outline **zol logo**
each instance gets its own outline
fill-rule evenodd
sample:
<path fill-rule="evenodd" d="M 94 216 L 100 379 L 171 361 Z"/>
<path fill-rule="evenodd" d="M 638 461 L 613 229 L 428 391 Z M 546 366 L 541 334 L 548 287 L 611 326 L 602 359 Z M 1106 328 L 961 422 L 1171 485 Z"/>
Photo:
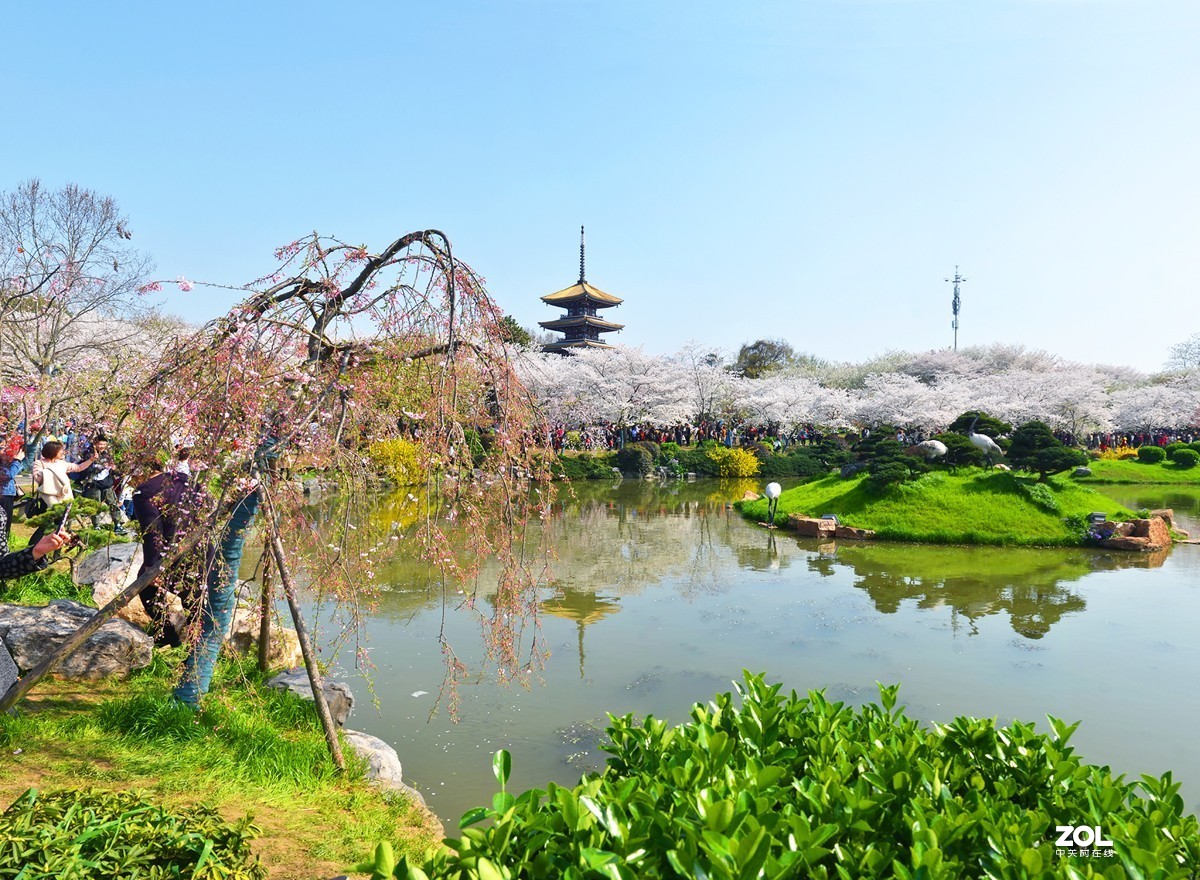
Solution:
<path fill-rule="evenodd" d="M 1055 845 L 1057 847 L 1072 848 L 1113 847 L 1111 839 L 1105 839 L 1100 826 L 1087 826 L 1061 825 L 1055 827 L 1058 834 Z"/>

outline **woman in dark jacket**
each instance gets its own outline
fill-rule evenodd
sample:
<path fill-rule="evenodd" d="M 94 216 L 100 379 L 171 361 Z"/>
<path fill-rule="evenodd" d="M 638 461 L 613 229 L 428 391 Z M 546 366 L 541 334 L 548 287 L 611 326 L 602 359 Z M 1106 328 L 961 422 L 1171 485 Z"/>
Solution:
<path fill-rule="evenodd" d="M 0 581 L 22 576 L 46 568 L 48 554 L 64 546 L 70 539 L 70 534 L 56 532 L 41 538 L 35 545 L 0 556 Z"/>

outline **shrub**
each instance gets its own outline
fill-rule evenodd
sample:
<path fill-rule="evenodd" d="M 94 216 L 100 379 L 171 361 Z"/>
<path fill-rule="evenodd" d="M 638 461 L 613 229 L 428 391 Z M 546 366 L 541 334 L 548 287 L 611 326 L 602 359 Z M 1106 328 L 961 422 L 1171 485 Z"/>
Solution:
<path fill-rule="evenodd" d="M 1021 483 L 1021 490 L 1034 505 L 1050 513 L 1060 513 L 1060 503 L 1052 490 L 1043 482 L 1036 483 Z"/>
<path fill-rule="evenodd" d="M 1199 453 L 1200 453 L 1200 441 L 1196 441 L 1198 442 L 1193 442 L 1189 444 L 1189 448 Z"/>
<path fill-rule="evenodd" d="M 1011 464 L 1027 471 L 1038 472 L 1040 480 L 1044 482 L 1049 474 L 1058 473 L 1085 464 L 1088 458 L 1082 451 L 1066 446 L 1055 437 L 1047 425 L 1039 421 L 1032 421 L 1020 426 L 1013 435 L 1008 453 Z"/>
<path fill-rule="evenodd" d="M 616 456 L 612 454 L 602 454 L 595 456 L 585 452 L 575 455 L 563 456 L 557 460 L 558 473 L 570 480 L 608 479 L 613 477 L 612 470 Z"/>
<path fill-rule="evenodd" d="M 945 444 L 948 451 L 942 460 L 951 467 L 968 466 L 984 467 L 988 461 L 982 451 L 973 445 L 965 435 L 957 433 L 945 433 L 933 438 Z"/>
<path fill-rule="evenodd" d="M 701 476 L 710 476 L 714 477 L 718 475 L 716 461 L 708 456 L 708 450 L 716 447 L 716 444 L 710 443 L 702 446 L 681 450 L 677 457 L 683 472 L 691 472 Z"/>
<path fill-rule="evenodd" d="M 172 813 L 134 792 L 74 791 L 40 793 L 30 788 L 0 818 L 5 844 L 0 850 L 0 876 L 29 878 L 90 877 L 181 877 L 261 880 L 267 876 L 266 869 L 250 851 L 250 841 L 261 833 L 248 818 L 228 824 L 213 807 L 188 807 Z"/>
<path fill-rule="evenodd" d="M 910 475 L 909 469 L 903 462 L 890 459 L 872 461 L 868 467 L 869 474 L 864 483 L 865 487 L 871 491 L 878 493 L 885 491 L 887 487 L 906 481 Z"/>
<path fill-rule="evenodd" d="M 1200 453 L 1190 449 L 1177 450 L 1174 461 L 1179 468 L 1189 469 L 1194 468 L 1200 460 Z"/>
<path fill-rule="evenodd" d="M 1137 451 L 1137 456 L 1139 460 L 1145 463 L 1161 463 L 1166 457 L 1166 453 L 1161 447 L 1155 446 L 1142 446 Z"/>
<path fill-rule="evenodd" d="M 786 455 L 773 455 L 761 462 L 761 475 L 765 477 L 807 477 L 825 473 L 828 469 L 822 461 L 805 448 L 795 448 Z"/>
<path fill-rule="evenodd" d="M 716 470 L 718 476 L 724 478 L 737 478 L 754 476 L 758 474 L 760 466 L 759 459 L 749 451 L 739 448 L 728 448 L 717 445 L 708 449 L 706 455 L 714 462 Z"/>
<path fill-rule="evenodd" d="M 761 463 L 775 454 L 773 447 L 761 442 L 757 441 L 745 444 L 742 448 L 754 455 Z"/>
<path fill-rule="evenodd" d="M 401 438 L 392 438 L 372 443 L 368 450 L 369 457 L 373 465 L 380 474 L 398 485 L 416 485 L 424 482 L 426 477 L 425 470 L 422 465 L 416 445 L 409 441 Z"/>
<path fill-rule="evenodd" d="M 653 444 L 636 442 L 629 443 L 616 454 L 617 467 L 623 472 L 643 476 L 651 472 L 654 466 L 657 448 L 652 449 Z"/>
<path fill-rule="evenodd" d="M 419 868 L 396 863 L 382 845 L 372 866 L 375 878 L 639 878 L 879 878 L 1090 877 L 1093 859 L 1055 853 L 1056 824 L 1099 822 L 1116 848 L 1104 875 L 1192 877 L 1200 866 L 1200 825 L 1187 809 L 1170 774 L 1129 784 L 1105 767 L 1083 764 L 1068 742 L 1076 727 L 1051 717 L 1048 735 L 1021 721 L 999 729 L 993 719 L 959 718 L 948 724 L 925 727 L 895 708 L 897 687 L 880 687 L 880 702 L 854 709 L 814 691 L 802 699 L 747 672 L 738 707 L 730 693 L 693 707 L 690 722 L 673 728 L 657 718 L 610 717 L 607 767 L 601 775 L 584 777 L 571 789 L 552 784 L 515 796 L 506 790 L 512 764 L 508 752 L 497 752 L 492 766 L 501 789 L 489 806 L 468 811 L 461 820 L 461 839 L 450 839 Z"/>
<path fill-rule="evenodd" d="M 1189 448 L 1187 443 L 1180 442 L 1175 442 L 1167 445 L 1163 448 L 1166 454 L 1168 460 L 1174 461 L 1174 454 L 1177 450 Z"/>

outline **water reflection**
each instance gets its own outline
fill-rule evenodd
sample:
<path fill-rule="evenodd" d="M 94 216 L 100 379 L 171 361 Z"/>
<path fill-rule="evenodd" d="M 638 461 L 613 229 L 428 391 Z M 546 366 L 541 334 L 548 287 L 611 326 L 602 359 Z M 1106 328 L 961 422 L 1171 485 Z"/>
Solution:
<path fill-rule="evenodd" d="M 861 702 L 875 695 L 874 681 L 904 682 L 904 699 L 917 718 L 945 721 L 959 713 L 1035 720 L 1047 713 L 1086 721 L 1077 739 L 1089 758 L 1131 773 L 1176 770 L 1181 779 L 1200 779 L 1191 737 L 1200 697 L 1194 675 L 1200 656 L 1190 625 L 1200 611 L 1200 548 L 1185 547 L 1161 554 L 1125 554 L 1083 549 L 1014 549 L 847 542 L 817 543 L 743 521 L 729 503 L 759 485 L 667 484 L 627 481 L 616 487 L 584 484 L 561 496 L 543 527 L 556 559 L 538 604 L 541 631 L 552 654 L 528 692 L 480 674 L 464 684 L 461 724 L 429 721 L 429 699 L 410 694 L 436 690 L 445 669 L 437 638 L 443 629 L 464 661 L 483 668 L 485 652 L 473 617 L 447 613 L 461 598 L 458 585 L 441 585 L 416 555 L 404 552 L 380 574 L 387 588 L 369 625 L 382 715 L 356 718 L 356 724 L 397 746 L 410 776 L 442 817 L 452 823 L 467 808 L 487 801 L 493 791 L 488 760 L 493 749 L 508 748 L 521 775 L 514 785 L 572 784 L 596 754 L 589 744 L 604 712 L 646 714 L 682 721 L 691 703 L 728 687 L 744 668 L 768 671 L 788 688 L 827 688 L 835 698 Z M 1103 689 L 1103 701 L 1079 683 L 1086 678 Z M 486 570 L 471 590 L 489 591 Z M 1162 494 L 1134 506 L 1161 507 Z"/>

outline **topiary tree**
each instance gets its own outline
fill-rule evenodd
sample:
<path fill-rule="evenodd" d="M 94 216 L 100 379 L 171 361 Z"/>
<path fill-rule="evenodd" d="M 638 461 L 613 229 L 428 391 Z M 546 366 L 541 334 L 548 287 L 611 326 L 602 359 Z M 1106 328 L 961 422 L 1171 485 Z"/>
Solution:
<path fill-rule="evenodd" d="M 1045 482 L 1048 476 L 1087 463 L 1087 457 L 1082 451 L 1068 447 L 1061 443 L 1045 423 L 1038 421 L 1031 421 L 1019 427 L 1013 435 L 1008 453 L 1009 462 L 1019 469 L 1039 473 L 1039 482 Z"/>
<path fill-rule="evenodd" d="M 958 433 L 945 433 L 933 438 L 940 441 L 947 447 L 947 453 L 942 460 L 953 469 L 962 466 L 971 466 L 982 467 L 987 464 L 987 459 L 983 452 L 972 444 L 964 434 Z"/>
<path fill-rule="evenodd" d="M 1200 453 L 1190 449 L 1183 449 L 1176 452 L 1174 460 L 1176 465 L 1181 468 L 1188 469 L 1194 468 L 1200 460 Z"/>
<path fill-rule="evenodd" d="M 948 432 L 954 432 L 965 436 L 976 418 L 978 419 L 974 429 L 976 433 L 984 434 L 995 440 L 1002 435 L 1010 433 L 1013 429 L 1012 425 L 995 418 L 981 411 L 967 411 L 955 419 L 948 428 Z"/>
<path fill-rule="evenodd" d="M 1166 458 L 1166 453 L 1163 448 L 1156 446 L 1144 446 L 1137 449 L 1137 456 L 1139 460 L 1145 463 L 1162 463 Z"/>

